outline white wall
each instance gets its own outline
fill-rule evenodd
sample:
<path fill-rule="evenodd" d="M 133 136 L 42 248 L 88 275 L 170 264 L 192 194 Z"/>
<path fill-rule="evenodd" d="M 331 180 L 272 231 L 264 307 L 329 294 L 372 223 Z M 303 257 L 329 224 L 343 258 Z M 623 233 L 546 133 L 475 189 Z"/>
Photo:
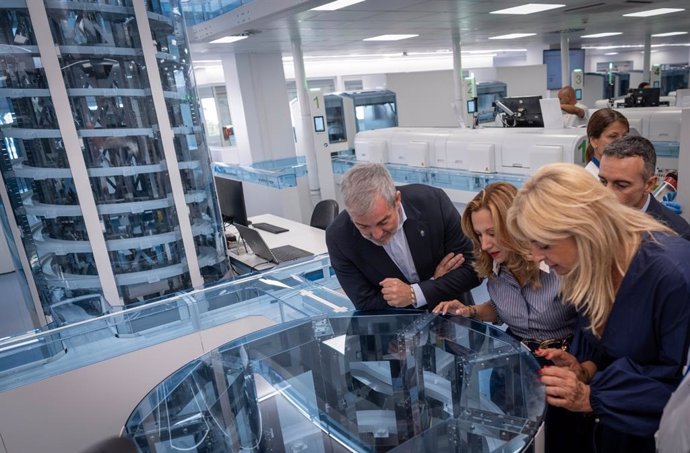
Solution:
<path fill-rule="evenodd" d="M 452 103 L 454 99 L 453 71 L 440 71 L 387 74 L 387 88 L 396 93 L 399 125 L 403 127 L 425 126 L 430 127 L 458 127 L 458 122 L 452 108 Z"/>
<path fill-rule="evenodd" d="M 586 57 L 586 62 L 587 72 L 595 72 L 597 63 L 601 62 L 620 61 L 633 61 L 633 69 L 643 70 L 643 52 L 641 48 L 637 48 L 629 51 L 618 51 L 618 55 L 595 55 Z M 676 48 L 664 48 L 656 51 L 652 48 L 651 59 L 651 64 L 667 64 L 688 63 L 690 59 L 690 50 L 686 47 L 678 47 Z"/>
<path fill-rule="evenodd" d="M 454 97 L 453 70 L 440 71 L 415 72 L 409 73 L 390 73 L 386 75 L 387 83 L 387 88 L 396 93 L 397 98 L 399 125 L 403 127 L 458 127 L 458 121 L 452 107 Z M 471 69 L 477 82 L 500 81 L 507 83 L 509 96 L 539 95 L 546 96 L 546 65 L 530 65 L 524 66 Z"/>
<path fill-rule="evenodd" d="M 522 96 L 539 95 L 546 96 L 547 92 L 546 83 L 547 78 L 546 73 L 546 66 L 542 64 L 538 65 L 521 66 L 507 67 L 500 67 L 496 68 L 496 80 L 507 83 L 507 92 L 508 96 Z"/>
<path fill-rule="evenodd" d="M 402 72 L 423 72 L 453 69 L 452 55 L 448 52 L 437 56 L 426 55 L 422 56 L 379 56 L 355 58 L 335 58 L 317 61 L 308 59 L 304 61 L 307 78 L 321 78 L 326 77 L 360 75 L 397 73 Z M 493 66 L 493 57 L 481 55 L 462 55 L 462 64 L 464 69 Z M 284 68 L 286 79 L 294 79 L 294 68 L 291 59 L 287 59 Z"/>
<path fill-rule="evenodd" d="M 281 53 L 267 53 L 265 54 L 229 54 L 223 61 L 223 72 L 225 73 L 229 107 L 233 123 L 240 164 L 295 157 L 295 150 Z"/>

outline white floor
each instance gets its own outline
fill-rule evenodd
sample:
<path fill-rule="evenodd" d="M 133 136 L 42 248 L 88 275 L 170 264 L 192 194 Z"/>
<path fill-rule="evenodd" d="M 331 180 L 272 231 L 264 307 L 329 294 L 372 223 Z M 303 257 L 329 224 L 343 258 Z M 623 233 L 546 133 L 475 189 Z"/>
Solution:
<path fill-rule="evenodd" d="M 23 333 L 34 328 L 31 318 L 29 310 L 24 301 L 24 294 L 22 293 L 18 275 L 15 271 L 10 273 L 0 274 L 0 338 L 7 336 Z"/>

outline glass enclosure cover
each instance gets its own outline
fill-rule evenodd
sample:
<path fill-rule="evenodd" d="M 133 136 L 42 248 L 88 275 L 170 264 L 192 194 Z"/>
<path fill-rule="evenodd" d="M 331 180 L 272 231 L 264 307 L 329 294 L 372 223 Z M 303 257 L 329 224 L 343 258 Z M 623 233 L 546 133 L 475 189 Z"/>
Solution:
<path fill-rule="evenodd" d="M 517 452 L 529 445 L 541 422 L 545 407 L 543 388 L 537 380 L 538 365 L 530 353 L 503 332 L 488 325 L 461 318 L 445 318 L 407 311 L 388 314 L 359 316 L 350 314 L 317 317 L 289 322 L 228 343 L 183 367 L 151 391 L 133 412 L 125 426 L 126 435 L 134 439 L 141 452 L 191 451 L 200 453 L 252 451 L 270 452 L 347 452 L 382 451 Z"/>
<path fill-rule="evenodd" d="M 351 97 L 355 108 L 356 126 L 357 132 L 398 126 L 396 95 L 392 91 L 386 90 L 370 91 L 348 93 L 343 93 L 344 96 Z"/>
<path fill-rule="evenodd" d="M 21 249 L 46 314 L 50 313 L 52 305 L 71 299 L 102 294 L 103 282 L 109 280 L 104 269 L 111 270 L 119 291 L 105 294 L 109 302 L 142 303 L 193 286 L 187 261 L 195 253 L 203 282 L 215 282 L 227 272 L 225 245 L 193 80 L 186 36 L 178 1 L 162 0 L 147 2 L 96 0 L 88 2 L 63 1 L 35 2 L 46 7 L 29 10 L 25 1 L 0 1 L 0 171 L 7 188 L 12 220 L 22 232 Z M 158 117 L 168 115 L 174 138 L 166 154 Z M 156 45 L 157 65 L 146 65 L 144 53 L 147 43 Z M 147 8 L 148 28 L 137 21 L 134 6 Z M 176 206 L 173 188 L 181 186 L 187 210 Z M 44 65 L 48 67 L 56 53 L 60 69 L 48 79 Z M 107 254 L 92 250 L 92 244 L 100 243 L 99 226 L 104 236 Z M 78 192 L 76 183 L 88 178 L 93 193 Z M 179 217 L 190 215 L 191 239 L 181 226 Z M 176 160 L 181 180 L 173 184 L 171 177 L 172 160 Z M 166 112 L 157 111 L 153 100 L 163 96 Z M 70 106 L 54 102 L 58 93 L 66 95 Z M 35 28 L 45 14 L 50 29 Z M 152 80 L 159 78 L 164 92 L 153 90 Z M 93 203 L 99 215 L 99 225 L 94 221 Z M 37 31 L 50 32 L 39 41 Z M 78 142 L 71 140 L 75 126 Z"/>

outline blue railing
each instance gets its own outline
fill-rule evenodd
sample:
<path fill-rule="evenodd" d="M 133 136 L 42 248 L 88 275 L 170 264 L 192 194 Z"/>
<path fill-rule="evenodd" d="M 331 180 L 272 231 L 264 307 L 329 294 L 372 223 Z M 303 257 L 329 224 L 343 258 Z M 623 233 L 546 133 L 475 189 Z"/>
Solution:
<path fill-rule="evenodd" d="M 215 18 L 251 2 L 254 0 L 190 0 L 182 3 L 182 10 L 185 21 L 188 26 L 195 25 Z"/>
<path fill-rule="evenodd" d="M 419 183 L 447 189 L 478 192 L 492 182 L 508 182 L 518 187 L 522 186 L 529 176 L 499 173 L 485 173 L 430 167 L 416 167 L 392 164 L 385 164 L 395 182 L 404 183 Z M 354 157 L 347 158 L 335 158 L 332 162 L 334 174 L 343 174 L 358 163 Z"/>
<path fill-rule="evenodd" d="M 216 162 L 212 163 L 212 168 L 215 175 L 229 177 L 237 180 L 250 182 L 278 189 L 293 187 L 297 187 L 297 179 L 307 174 L 306 161 L 304 157 L 298 156 L 298 157 L 267 161 L 258 162 L 250 165 L 238 165 Z"/>

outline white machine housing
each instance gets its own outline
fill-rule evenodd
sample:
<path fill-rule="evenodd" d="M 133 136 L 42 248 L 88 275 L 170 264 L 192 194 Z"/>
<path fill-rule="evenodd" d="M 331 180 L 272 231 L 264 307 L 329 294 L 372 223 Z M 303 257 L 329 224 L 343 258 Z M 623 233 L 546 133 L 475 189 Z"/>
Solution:
<path fill-rule="evenodd" d="M 624 115 L 628 120 L 631 129 L 635 129 L 639 134 L 654 143 L 657 150 L 657 171 L 662 177 L 669 171 L 678 169 L 678 159 L 674 157 L 663 156 L 660 152 L 661 146 L 664 144 L 674 147 L 680 145 L 682 108 L 674 107 L 658 106 L 660 107 L 653 107 L 621 108 L 615 109 Z M 593 114 L 597 109 L 590 109 L 589 114 Z"/>
<path fill-rule="evenodd" d="M 657 107 L 642 107 L 620 108 L 615 109 L 625 116 L 628 119 L 630 127 L 635 129 L 639 134 L 653 142 L 680 142 L 681 124 L 681 108 L 662 106 Z M 597 109 L 589 109 L 589 118 L 594 113 Z"/>
<path fill-rule="evenodd" d="M 385 163 L 423 167 L 445 168 L 486 173 L 504 173 L 524 175 L 531 175 L 536 169 L 545 164 L 555 162 L 583 163 L 583 156 L 586 145 L 586 133 L 584 128 L 565 129 L 521 128 L 487 128 L 483 129 L 435 128 L 402 128 L 398 127 L 359 132 L 355 139 L 355 153 L 358 161 Z"/>

